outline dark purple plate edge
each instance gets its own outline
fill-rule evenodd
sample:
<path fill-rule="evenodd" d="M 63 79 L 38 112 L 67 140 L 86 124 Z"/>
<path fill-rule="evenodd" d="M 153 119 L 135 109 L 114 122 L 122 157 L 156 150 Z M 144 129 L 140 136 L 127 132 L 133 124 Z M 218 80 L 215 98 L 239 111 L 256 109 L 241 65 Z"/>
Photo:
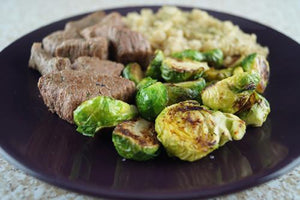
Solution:
<path fill-rule="evenodd" d="M 272 169 L 248 178 L 246 178 L 234 183 L 228 184 L 217 191 L 208 190 L 208 191 L 193 190 L 185 192 L 157 194 L 150 193 L 134 194 L 131 192 L 125 192 L 95 187 L 90 187 L 88 190 L 83 186 L 69 182 L 68 184 L 63 184 L 66 180 L 61 178 L 57 179 L 46 175 L 37 171 L 33 171 L 24 164 L 19 161 L 6 151 L 6 145 L 1 143 L 0 148 L 0 154 L 4 159 L 17 168 L 38 179 L 45 182 L 74 192 L 86 194 L 88 195 L 116 199 L 114 198 L 131 199 L 183 199 L 206 198 L 224 195 L 250 188 L 279 177 L 287 173 L 299 165 L 300 165 L 300 154 L 297 158 L 290 159 L 283 164 L 281 164 Z M 268 29 L 293 42 L 299 45 L 296 41 L 280 32 L 268 26 L 255 21 L 234 15 L 224 12 L 216 11 L 208 9 L 204 9 L 197 7 L 191 7 L 172 4 L 167 6 L 176 6 L 184 10 L 187 10 L 195 8 L 203 10 L 208 12 L 217 14 L 218 13 L 227 15 L 247 21 Z M 51 26 L 61 21 L 68 20 L 75 17 L 81 17 L 94 11 L 85 13 L 65 18 L 40 27 L 22 36 L 4 48 L 0 53 L 4 51 L 12 45 L 23 39 L 27 36 L 43 28 Z M 152 8 L 156 9 L 164 5 L 148 5 L 146 6 L 130 6 L 102 9 L 108 12 L 125 9 L 131 9 Z M 238 185 L 238 187 L 233 187 L 234 185 Z M 264 173 L 264 177 L 260 175 Z"/>

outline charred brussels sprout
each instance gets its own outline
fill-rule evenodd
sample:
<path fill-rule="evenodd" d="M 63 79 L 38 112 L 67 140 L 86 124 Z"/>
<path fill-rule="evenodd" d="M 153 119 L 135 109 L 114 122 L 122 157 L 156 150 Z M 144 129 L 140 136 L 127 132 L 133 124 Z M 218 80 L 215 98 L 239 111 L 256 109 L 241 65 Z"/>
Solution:
<path fill-rule="evenodd" d="M 136 99 L 136 104 L 140 114 L 144 118 L 151 121 L 154 120 L 157 115 L 167 106 L 168 102 L 168 94 L 166 86 L 160 82 L 157 82 L 153 84 L 147 87 L 147 86 L 143 87 L 137 92 Z"/>
<path fill-rule="evenodd" d="M 212 109 L 221 111 L 229 113 L 235 113 L 239 111 L 247 102 L 252 93 L 255 91 L 256 87 L 260 80 L 258 74 L 254 73 L 242 72 L 244 73 L 239 73 L 231 77 L 224 79 L 209 86 L 204 89 L 201 94 L 202 100 L 204 105 Z"/>
<path fill-rule="evenodd" d="M 148 76 L 154 79 L 160 80 L 161 78 L 161 70 L 160 70 L 164 57 L 164 55 L 162 51 L 160 50 L 156 50 L 154 54 L 153 58 L 148 67 L 146 71 L 146 76 Z"/>
<path fill-rule="evenodd" d="M 198 52 L 200 51 L 188 49 L 181 52 L 174 53 L 172 56 L 172 57 L 180 59 L 189 59 L 197 61 L 206 62 L 211 66 L 219 67 L 222 66 L 223 62 L 223 52 L 219 49 L 215 49 L 203 52 Z"/>
<path fill-rule="evenodd" d="M 247 56 L 241 63 L 241 65 L 244 71 L 247 72 L 255 72 L 259 74 L 260 76 L 260 81 L 258 85 L 257 86 L 256 91 L 260 93 L 263 93 L 267 86 L 269 78 L 270 72 L 269 64 L 267 60 L 262 56 L 255 53 Z"/>
<path fill-rule="evenodd" d="M 233 140 L 239 140 L 244 136 L 246 128 L 245 122 L 240 119 L 236 116 L 232 114 L 224 114 L 219 111 L 213 111 L 209 110 L 205 107 L 200 105 L 197 101 L 190 100 L 171 105 L 163 110 L 156 119 L 155 124 L 155 131 L 156 129 L 158 139 L 163 145 L 170 156 L 175 156 L 183 160 L 192 161 L 200 159 L 219 147 L 223 145 L 228 141 Z"/>
<path fill-rule="evenodd" d="M 254 91 L 251 98 L 255 98 L 254 99 L 251 104 L 253 104 L 251 107 L 239 113 L 238 114 L 239 117 L 246 122 L 247 125 L 258 127 L 262 126 L 265 121 L 266 121 L 267 117 L 270 112 L 270 106 L 267 100 L 261 95 L 255 92 Z"/>
<path fill-rule="evenodd" d="M 147 87 L 157 82 L 157 80 L 151 78 L 151 77 L 147 77 L 143 79 L 142 79 L 136 87 L 138 91 L 139 90 L 145 87 Z"/>
<path fill-rule="evenodd" d="M 206 84 L 204 79 L 200 78 L 200 79 L 194 81 L 190 81 L 173 84 L 163 84 L 160 82 L 153 83 L 141 88 L 138 92 L 136 96 L 136 103 L 139 111 L 142 117 L 149 120 L 154 120 L 159 113 L 167 106 L 181 101 L 188 100 L 192 99 L 201 102 L 201 97 L 200 93 Z"/>
<path fill-rule="evenodd" d="M 135 117 L 138 113 L 136 107 L 119 100 L 104 96 L 100 96 L 93 98 L 82 103 L 74 112 L 74 121 L 77 126 L 77 131 L 87 136 L 94 136 L 94 134 L 102 128 L 107 127 L 111 127 L 115 126 L 121 122 L 125 120 L 129 120 Z"/>
<path fill-rule="evenodd" d="M 124 68 L 123 73 L 123 77 L 124 77 L 132 81 L 137 85 L 143 78 L 144 77 L 143 72 L 140 65 L 137 63 L 130 63 Z"/>
<path fill-rule="evenodd" d="M 139 118 L 139 119 L 128 121 L 123 122 L 116 126 L 113 132 L 112 136 L 112 140 L 117 151 L 119 155 L 127 159 L 130 159 L 140 161 L 148 160 L 158 155 L 160 146 L 156 136 L 156 133 L 154 128 L 154 124 L 143 119 Z"/>
<path fill-rule="evenodd" d="M 178 60 L 170 58 L 166 58 L 165 60 L 164 58 L 161 68 L 161 75 L 163 79 L 167 82 L 180 82 L 190 80 L 194 80 L 199 78 L 202 76 L 203 72 L 210 68 L 208 66 L 206 63 L 189 60 Z"/>

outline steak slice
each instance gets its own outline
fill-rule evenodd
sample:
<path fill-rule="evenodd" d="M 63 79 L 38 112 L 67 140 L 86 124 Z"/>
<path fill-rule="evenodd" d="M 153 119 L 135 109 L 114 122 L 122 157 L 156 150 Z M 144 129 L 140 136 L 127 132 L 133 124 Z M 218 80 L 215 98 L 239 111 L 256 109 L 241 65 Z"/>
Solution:
<path fill-rule="evenodd" d="M 70 31 L 65 31 L 59 30 L 61 31 L 56 31 L 52 33 L 45 37 L 42 41 L 44 49 L 52 55 L 54 55 L 56 49 L 63 41 L 71 39 L 77 39 L 82 37 L 75 31 L 69 30 Z"/>
<path fill-rule="evenodd" d="M 83 102 L 94 97 L 102 95 L 112 97 L 120 100 L 127 101 L 131 99 L 134 94 L 135 90 L 135 84 L 131 81 L 127 79 L 121 77 L 101 75 L 97 73 L 94 74 L 86 71 L 78 70 L 80 71 L 66 70 L 62 70 L 64 71 L 54 72 L 43 76 L 39 79 L 38 86 L 40 92 L 45 104 L 46 104 L 51 112 L 56 112 L 60 118 L 67 120 L 69 123 L 73 123 L 73 111 Z"/>
<path fill-rule="evenodd" d="M 123 22 L 122 17 L 119 13 L 115 12 L 112 12 L 104 17 L 100 22 L 92 26 L 86 28 L 81 31 L 80 33 L 84 38 L 88 39 L 100 36 L 103 36 L 103 31 L 105 32 L 107 26 L 110 26 L 122 28 L 126 27 L 125 23 Z"/>
<path fill-rule="evenodd" d="M 96 37 L 98 38 L 93 38 L 88 40 L 80 39 L 72 39 L 64 41 L 58 46 L 57 47 L 55 51 L 55 56 L 68 57 L 72 62 L 77 58 L 82 56 L 86 56 L 97 57 L 101 59 L 107 59 L 108 57 L 108 42 L 106 38 L 100 37 Z"/>
<path fill-rule="evenodd" d="M 69 69 L 71 65 L 71 61 L 67 58 L 57 57 L 53 57 L 47 52 L 42 48 L 42 44 L 40 43 L 33 43 L 31 50 L 31 54 L 29 62 L 29 67 L 30 67 L 39 71 L 42 75 L 47 74 L 51 72 L 60 71 L 64 69 Z"/>
<path fill-rule="evenodd" d="M 141 34 L 137 32 L 131 30 L 127 28 L 122 28 L 109 25 L 100 26 L 92 32 L 87 32 L 87 29 L 85 29 L 80 33 L 86 38 L 97 37 L 102 36 L 100 37 L 105 37 L 109 40 L 111 44 L 112 49 L 113 59 L 124 64 L 131 62 L 137 62 L 145 68 L 148 64 L 152 54 L 151 46 L 148 40 Z"/>
<path fill-rule="evenodd" d="M 79 31 L 85 28 L 93 25 L 100 22 L 105 16 L 105 12 L 101 11 L 97 11 L 84 17 L 79 20 L 75 21 L 71 21 L 66 24 L 65 26 L 65 30 L 72 30 Z"/>
<path fill-rule="evenodd" d="M 115 76 L 120 76 L 121 73 L 124 68 L 124 66 L 123 64 L 110 61 L 106 60 L 100 60 L 99 58 L 95 57 L 89 57 L 83 56 L 85 57 L 81 57 L 77 58 L 71 66 L 72 69 L 75 70 L 85 70 L 90 71 L 93 73 L 98 73 L 102 75 Z"/>
<path fill-rule="evenodd" d="M 109 33 L 109 40 L 111 41 L 113 48 L 113 55 L 115 56 L 115 60 L 124 64 L 126 64 L 130 62 L 137 62 L 143 66 L 144 67 L 146 67 L 152 54 L 151 46 L 149 42 L 143 35 L 139 33 L 126 28 L 119 28 L 111 27 Z"/>

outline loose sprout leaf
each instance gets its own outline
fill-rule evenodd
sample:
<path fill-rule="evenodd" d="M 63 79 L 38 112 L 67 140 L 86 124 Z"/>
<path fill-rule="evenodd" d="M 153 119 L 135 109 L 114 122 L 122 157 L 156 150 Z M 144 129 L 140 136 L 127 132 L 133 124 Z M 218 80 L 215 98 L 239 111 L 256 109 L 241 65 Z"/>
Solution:
<path fill-rule="evenodd" d="M 125 120 L 129 120 L 133 118 L 137 115 L 137 110 L 135 106 L 131 105 L 119 100 L 104 96 L 99 96 L 94 98 L 93 98 L 82 103 L 74 112 L 74 119 L 75 123 L 78 127 L 77 126 L 77 131 L 87 136 L 94 136 L 96 132 L 105 127 L 112 127 Z"/>

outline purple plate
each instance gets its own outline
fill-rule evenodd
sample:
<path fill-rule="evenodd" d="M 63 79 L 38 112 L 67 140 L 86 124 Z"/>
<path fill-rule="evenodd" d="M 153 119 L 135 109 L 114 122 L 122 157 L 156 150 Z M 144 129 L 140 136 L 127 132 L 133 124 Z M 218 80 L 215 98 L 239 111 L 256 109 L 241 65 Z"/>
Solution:
<path fill-rule="evenodd" d="M 30 54 L 31 43 L 41 41 L 43 37 L 52 32 L 63 28 L 67 21 L 78 19 L 83 15 L 62 20 L 41 28 L 19 39 L 6 48 L 0 54 L 1 72 L 0 85 L 2 96 L 0 100 L 1 107 L 1 128 L 0 139 L 1 153 L 6 159 L 17 167 L 42 180 L 64 188 L 91 195 L 102 197 L 131 199 L 135 198 L 152 199 L 179 199 L 209 197 L 234 192 L 260 184 L 283 174 L 300 163 L 300 128 L 299 124 L 300 104 L 299 79 L 300 45 L 291 39 L 276 31 L 258 23 L 227 14 L 211 11 L 207 11 L 212 15 L 222 20 L 229 20 L 238 25 L 246 32 L 257 34 L 259 43 L 270 48 L 269 60 L 271 68 L 271 79 L 265 95 L 270 102 L 272 111 L 265 125 L 260 128 L 249 128 L 243 140 L 236 142 L 230 142 L 204 159 L 191 163 L 181 161 L 167 157 L 164 153 L 157 159 L 146 162 L 122 161 L 114 149 L 111 139 L 110 129 L 103 131 L 94 138 L 85 137 L 76 132 L 75 127 L 60 119 L 54 114 L 50 113 L 40 97 L 37 85 L 39 73 L 35 71 L 28 69 L 27 65 Z M 139 11 L 143 7 L 128 7 L 108 10 L 106 12 L 117 11 L 124 15 L 128 12 Z M 157 10 L 157 6 L 148 8 Z M 188 11 L 192 8 L 182 8 Z"/>

